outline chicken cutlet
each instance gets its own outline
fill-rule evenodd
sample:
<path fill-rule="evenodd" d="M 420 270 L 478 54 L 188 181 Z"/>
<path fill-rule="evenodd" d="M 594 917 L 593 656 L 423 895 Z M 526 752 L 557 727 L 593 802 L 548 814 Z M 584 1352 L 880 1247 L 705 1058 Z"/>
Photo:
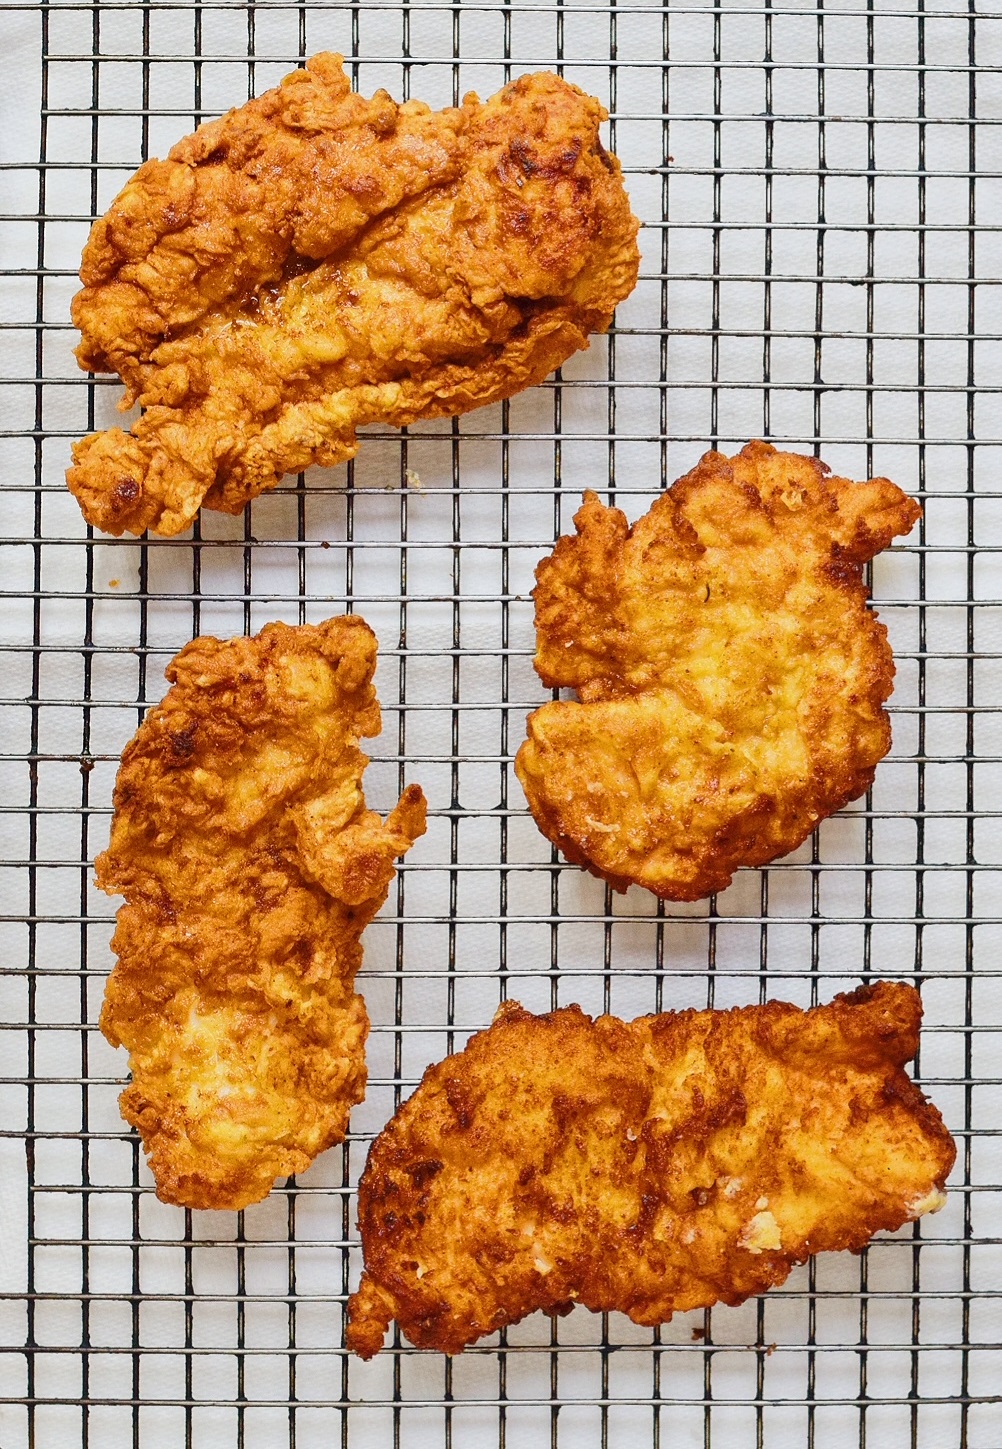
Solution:
<path fill-rule="evenodd" d="M 392 1318 L 413 1344 L 451 1354 L 536 1310 L 559 1314 L 579 1302 L 596 1312 L 618 1310 L 642 1326 L 666 1323 L 674 1313 L 721 1302 L 734 1305 L 785 1280 L 794 1265 L 823 1250 L 861 1250 L 877 1230 L 892 1230 L 942 1206 L 956 1148 L 940 1116 L 902 1070 L 917 1049 L 921 1002 L 912 986 L 879 982 L 807 1011 L 779 1002 L 724 1011 L 692 1010 L 622 1021 L 607 1015 L 594 1020 L 574 1006 L 536 1017 L 511 1002 L 460 1052 L 427 1069 L 420 1086 L 373 1143 L 359 1189 L 359 1220 L 365 1264 L 360 1286 L 349 1302 L 348 1346 L 366 1359 L 379 1351 Z"/>
<path fill-rule="evenodd" d="M 119 957 L 107 985 L 100 1027 L 112 1046 L 127 1046 L 132 1080 L 119 1100 L 124 1118 L 141 1133 L 161 1200 L 190 1207 L 238 1209 L 267 1196 L 276 1178 L 304 1170 L 318 1153 L 345 1137 L 350 1109 L 365 1095 L 367 1013 L 352 985 L 361 960 L 360 934 L 385 900 L 398 858 L 425 829 L 425 800 L 418 786 L 409 786 L 385 822 L 366 807 L 360 781 L 367 761 L 357 741 L 380 731 L 380 710 L 372 682 L 376 659 L 376 638 L 361 618 L 344 616 L 315 626 L 268 625 L 254 638 L 196 638 L 166 670 L 172 689 L 147 716 L 124 753 L 116 784 L 110 845 L 95 863 L 100 888 L 126 897 L 111 945 Z"/>
<path fill-rule="evenodd" d="M 637 231 L 618 164 L 598 139 L 605 111 L 598 101 L 549 72 L 521 77 L 483 104 L 471 93 L 460 107 L 435 112 L 418 100 L 397 104 L 382 90 L 368 100 L 352 92 L 338 55 L 318 54 L 274 89 L 178 142 L 166 159 L 144 163 L 89 235 L 72 316 L 83 337 L 76 354 L 83 369 L 118 373 L 127 388 L 123 408 L 138 402 L 145 411 L 128 433 L 116 427 L 77 443 L 67 478 L 88 522 L 108 533 L 177 533 L 192 522 L 201 505 L 234 514 L 290 471 L 343 462 L 357 453 L 356 428 L 375 421 L 396 425 L 469 411 L 537 383 L 609 325 L 615 306 L 633 289 L 638 273 Z"/>
<path fill-rule="evenodd" d="M 579 699 L 551 701 L 532 713 L 514 765 L 536 823 L 565 856 L 621 890 L 636 882 L 664 899 L 695 900 L 727 887 L 737 867 L 762 865 L 796 848 L 824 818 L 867 791 L 892 739 L 884 704 L 892 689 L 894 666 L 885 628 L 868 608 L 862 566 L 919 518 L 920 507 L 884 477 L 858 484 L 832 475 L 821 462 L 753 441 L 732 459 L 710 451 L 633 525 L 589 491 L 575 519 L 577 535 L 563 538 L 535 572 L 536 671 L 548 687 L 574 689 Z"/>

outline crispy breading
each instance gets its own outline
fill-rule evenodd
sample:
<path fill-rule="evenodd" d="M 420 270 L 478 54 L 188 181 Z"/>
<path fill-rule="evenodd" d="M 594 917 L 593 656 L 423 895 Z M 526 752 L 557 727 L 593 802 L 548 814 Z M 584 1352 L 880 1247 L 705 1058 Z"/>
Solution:
<path fill-rule="evenodd" d="M 123 407 L 138 401 L 146 411 L 128 434 L 116 428 L 77 443 L 68 481 L 89 522 L 109 533 L 178 533 L 203 505 L 233 514 L 289 471 L 342 462 L 357 453 L 356 428 L 375 420 L 396 425 L 468 411 L 539 382 L 610 322 L 614 308 L 634 287 L 639 265 L 636 230 L 618 163 L 600 144 L 601 103 L 551 73 L 523 76 L 483 104 L 471 93 L 460 107 L 434 112 L 418 100 L 396 105 L 383 90 L 368 100 L 352 93 L 339 56 L 319 53 L 276 88 L 180 141 L 165 159 L 146 162 L 95 226 L 85 249 L 73 319 L 83 336 L 77 355 L 82 367 L 119 373 L 128 391 Z"/>
<path fill-rule="evenodd" d="M 536 571 L 537 671 L 546 686 L 573 688 L 581 701 L 552 701 L 531 714 L 515 768 L 538 826 L 566 857 L 624 891 L 634 881 L 667 900 L 693 900 L 727 887 L 737 867 L 761 865 L 797 847 L 823 819 L 867 790 L 892 738 L 884 703 L 891 691 L 895 667 L 884 627 L 867 608 L 862 566 L 921 516 L 919 507 L 886 478 L 857 483 L 833 476 L 820 462 L 753 441 L 732 459 L 710 451 L 633 525 L 589 491 L 576 517 L 577 537 L 563 537 Z"/>
<path fill-rule="evenodd" d="M 360 934 L 384 901 L 399 857 L 425 829 L 425 801 L 419 787 L 409 786 L 385 823 L 366 807 L 360 781 L 367 762 L 357 740 L 380 732 L 380 712 L 372 682 L 376 659 L 376 637 L 359 617 L 343 617 L 315 626 L 268 625 L 254 638 L 197 638 L 180 652 L 166 671 L 173 687 L 145 719 L 124 753 L 116 784 L 110 846 L 95 862 L 99 887 L 125 896 L 111 945 L 119 957 L 107 985 L 100 1027 L 112 1045 L 128 1047 L 132 1081 L 119 1099 L 125 1119 L 140 1131 L 162 1200 L 197 1208 L 240 1208 L 267 1195 L 277 1177 L 304 1170 L 318 1153 L 344 1138 L 351 1107 L 364 1097 L 367 1013 L 352 985 L 362 957 Z"/>
<path fill-rule="evenodd" d="M 418 1088 L 373 1143 L 359 1189 L 359 1218 L 365 1266 L 360 1286 L 349 1302 L 348 1346 L 365 1358 L 377 1353 L 391 1318 L 413 1344 L 450 1353 L 537 1310 L 561 1314 L 578 1301 L 594 1311 L 622 1311 L 639 1324 L 660 1325 L 677 1312 L 721 1302 L 734 1305 L 785 1280 L 792 1266 L 823 1250 L 861 1249 L 878 1229 L 892 1230 L 944 1204 L 944 1184 L 957 1154 L 941 1117 L 901 1069 L 917 1050 L 921 1002 L 912 986 L 880 982 L 808 1011 L 778 1002 L 726 1011 L 687 1011 L 644 1017 L 629 1024 L 608 1015 L 594 1021 L 574 1006 L 536 1017 L 511 1002 L 460 1052 L 429 1068 Z"/>

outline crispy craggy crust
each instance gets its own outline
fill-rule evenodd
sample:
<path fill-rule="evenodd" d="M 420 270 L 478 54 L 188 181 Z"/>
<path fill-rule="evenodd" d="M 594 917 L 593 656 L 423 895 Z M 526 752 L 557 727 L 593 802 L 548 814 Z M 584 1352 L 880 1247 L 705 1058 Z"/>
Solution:
<path fill-rule="evenodd" d="M 359 1219 L 365 1263 L 361 1286 L 349 1302 L 348 1344 L 364 1358 L 378 1353 L 391 1318 L 415 1345 L 452 1353 L 537 1309 L 559 1314 L 578 1301 L 595 1311 L 621 1310 L 639 1324 L 659 1325 L 677 1312 L 722 1302 L 734 1305 L 785 1280 L 793 1265 L 822 1250 L 861 1249 L 878 1229 L 892 1229 L 940 1206 L 956 1148 L 939 1115 L 901 1069 L 917 1050 L 921 1003 L 915 990 L 904 984 L 877 983 L 807 1012 L 780 1002 L 728 1011 L 682 1011 L 625 1022 L 606 1015 L 594 1021 L 573 1006 L 537 1018 L 511 1002 L 461 1052 L 428 1069 L 418 1089 L 374 1142 L 359 1189 Z"/>
<path fill-rule="evenodd" d="M 521 77 L 483 105 L 472 93 L 460 107 L 434 112 L 417 100 L 398 106 L 381 90 L 370 101 L 352 93 L 339 56 L 319 54 L 271 91 L 181 141 L 164 161 L 147 161 L 91 231 L 72 317 L 83 335 L 77 356 L 83 368 L 120 373 L 128 391 L 124 405 L 138 402 L 147 410 L 128 434 L 116 428 L 78 443 L 67 479 L 89 522 L 109 533 L 178 533 L 204 505 L 234 514 L 286 473 L 355 456 L 357 427 L 377 420 L 396 425 L 477 408 L 537 383 L 611 321 L 614 308 L 635 286 L 639 262 L 636 233 L 618 162 L 602 148 L 597 129 L 606 114 L 599 102 L 550 73 Z"/>
<path fill-rule="evenodd" d="M 166 670 L 173 686 L 125 749 L 116 785 L 110 846 L 95 863 L 100 888 L 125 895 L 112 944 L 119 958 L 107 986 L 100 1027 L 112 1045 L 128 1047 L 132 1081 L 120 1098 L 123 1116 L 140 1131 L 162 1200 L 197 1208 L 239 1208 L 265 1197 L 277 1177 L 304 1170 L 318 1153 L 344 1137 L 351 1107 L 365 1095 L 367 1014 L 352 985 L 361 960 L 360 933 L 386 898 L 395 862 L 425 830 L 425 801 L 419 788 L 410 785 L 385 823 L 366 807 L 360 783 L 367 760 L 357 740 L 380 732 L 380 711 L 372 684 L 377 641 L 362 619 L 346 616 L 315 626 L 268 625 L 254 638 L 196 638 Z"/>
<path fill-rule="evenodd" d="M 532 713 L 515 768 L 538 826 L 566 856 L 623 891 L 633 881 L 669 900 L 694 900 L 726 887 L 736 867 L 761 865 L 799 846 L 821 820 L 865 792 L 891 742 L 885 703 L 895 670 L 885 628 L 867 608 L 862 566 L 921 516 L 919 507 L 886 478 L 857 484 L 831 475 L 820 462 L 753 441 L 732 459 L 710 451 L 630 529 L 623 514 L 588 492 L 575 520 L 578 536 L 562 538 L 536 571 L 537 670 L 546 686 L 573 688 L 581 701 L 553 701 Z"/>

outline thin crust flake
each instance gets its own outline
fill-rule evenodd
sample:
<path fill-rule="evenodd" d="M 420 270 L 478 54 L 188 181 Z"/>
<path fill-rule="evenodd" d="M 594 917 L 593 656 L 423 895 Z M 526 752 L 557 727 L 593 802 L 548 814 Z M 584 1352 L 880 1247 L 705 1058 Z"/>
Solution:
<path fill-rule="evenodd" d="M 93 433 L 75 446 L 68 481 L 88 522 L 108 533 L 179 533 L 203 506 L 234 514 L 289 472 L 346 461 L 357 453 L 356 428 L 375 421 L 401 426 L 417 420 L 466 412 L 538 383 L 611 321 L 614 308 L 634 287 L 638 272 L 637 231 L 617 160 L 602 147 L 598 128 L 607 115 L 598 101 L 549 72 L 521 77 L 483 104 L 471 93 L 460 107 L 435 112 L 418 100 L 397 104 L 382 90 L 368 100 L 352 92 L 340 56 L 321 53 L 263 95 L 181 140 L 165 159 L 145 162 L 94 228 L 84 252 L 73 320 L 83 336 L 76 356 L 84 369 L 118 373 L 127 389 L 123 407 L 138 403 L 145 411 L 132 428 Z"/>
<path fill-rule="evenodd" d="M 96 861 L 97 885 L 124 896 L 111 946 L 119 958 L 107 984 L 100 1029 L 112 1045 L 128 1047 L 131 1081 L 119 1099 L 124 1118 L 140 1132 L 161 1199 L 193 1208 L 241 1208 L 266 1196 L 276 1179 L 305 1169 L 320 1152 L 344 1138 L 351 1107 L 365 1095 L 367 1012 L 352 984 L 361 961 L 361 932 L 385 900 L 395 862 L 425 830 L 425 800 L 418 786 L 409 786 L 385 822 L 366 807 L 360 781 L 368 759 L 358 748 L 359 737 L 379 734 L 381 716 L 372 681 L 376 660 L 376 637 L 358 617 L 343 617 L 315 626 L 268 625 L 254 638 L 196 638 L 166 670 L 172 689 L 147 716 L 124 753 L 116 784 L 110 845 Z"/>
<path fill-rule="evenodd" d="M 879 982 L 807 1011 L 779 1002 L 724 1011 L 681 1011 L 624 1022 L 607 1015 L 594 1020 L 574 1006 L 537 1017 L 511 1002 L 460 1052 L 429 1068 L 417 1090 L 373 1143 L 359 1189 L 359 1220 L 365 1267 L 359 1288 L 349 1301 L 348 1347 L 367 1359 L 379 1351 L 392 1319 L 414 1345 L 451 1354 L 537 1310 L 560 1315 L 579 1302 L 595 1312 L 620 1311 L 642 1326 L 665 1323 L 676 1313 L 721 1302 L 735 1305 L 784 1281 L 794 1265 L 821 1251 L 861 1250 L 877 1230 L 892 1230 L 944 1204 L 943 1189 L 957 1152 L 940 1116 L 902 1070 L 917 1049 L 921 1002 L 912 986 Z"/>
<path fill-rule="evenodd" d="M 823 819 L 866 792 L 892 738 L 884 703 L 891 693 L 895 667 L 885 628 L 868 608 L 862 566 L 919 518 L 920 507 L 884 477 L 858 484 L 832 475 L 821 462 L 753 441 L 732 459 L 710 451 L 633 525 L 589 491 L 575 519 L 576 537 L 563 537 L 536 571 L 537 671 L 545 686 L 575 690 L 578 700 L 554 700 L 531 713 L 515 767 L 534 819 L 563 854 L 621 891 L 636 882 L 667 900 L 695 900 L 727 887 L 737 867 L 762 865 L 796 848 Z"/>

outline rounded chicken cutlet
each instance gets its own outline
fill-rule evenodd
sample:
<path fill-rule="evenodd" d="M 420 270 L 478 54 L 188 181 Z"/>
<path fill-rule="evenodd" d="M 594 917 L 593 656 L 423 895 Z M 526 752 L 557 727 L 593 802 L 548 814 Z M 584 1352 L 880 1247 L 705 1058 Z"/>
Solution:
<path fill-rule="evenodd" d="M 125 1119 L 140 1131 L 161 1199 L 195 1208 L 239 1208 L 265 1197 L 277 1177 L 304 1170 L 317 1154 L 344 1137 L 351 1107 L 365 1095 L 367 1014 L 352 985 L 361 960 L 360 934 L 386 898 L 395 862 L 425 829 L 425 800 L 419 788 L 410 785 L 385 822 L 366 807 L 360 781 L 367 762 L 357 740 L 380 732 L 380 712 L 372 682 L 376 659 L 376 638 L 361 619 L 347 616 L 314 626 L 269 625 L 254 638 L 196 638 L 166 670 L 172 687 L 126 748 L 117 780 L 109 848 L 95 861 L 99 887 L 125 896 L 111 945 L 119 957 L 107 985 L 100 1027 L 111 1044 L 127 1046 L 132 1080 L 119 1099 Z"/>
<path fill-rule="evenodd" d="M 893 1229 L 941 1206 L 956 1148 L 939 1114 L 902 1070 L 917 1048 L 921 1000 L 908 984 L 876 983 L 806 1012 L 779 1002 L 727 1011 L 681 1011 L 625 1022 L 606 1015 L 594 1021 L 573 1006 L 537 1018 L 511 1002 L 461 1052 L 428 1069 L 417 1090 L 373 1143 L 359 1189 L 359 1219 L 365 1266 L 360 1286 L 349 1302 L 348 1346 L 366 1359 L 379 1351 L 391 1319 L 414 1345 L 451 1354 L 536 1310 L 560 1314 L 578 1302 L 597 1312 L 619 1310 L 641 1325 L 660 1325 L 678 1311 L 743 1300 L 784 1281 L 794 1265 L 821 1251 L 862 1248 L 877 1230 Z"/>
<path fill-rule="evenodd" d="M 631 528 L 622 513 L 588 492 L 575 520 L 578 535 L 562 538 L 536 571 L 537 672 L 547 686 L 574 689 L 579 700 L 552 701 L 530 715 L 515 767 L 536 823 L 565 856 L 621 890 L 634 882 L 669 900 L 695 900 L 727 887 L 737 867 L 761 865 L 797 847 L 824 818 L 867 791 L 892 738 L 884 703 L 891 691 L 895 667 L 884 627 L 868 608 L 862 566 L 919 518 L 920 507 L 885 478 L 856 483 L 832 475 L 821 462 L 753 441 L 732 459 L 710 451 Z"/>
<path fill-rule="evenodd" d="M 435 112 L 418 100 L 398 105 L 382 90 L 368 100 L 352 92 L 339 55 L 319 54 L 272 90 L 180 141 L 166 159 L 146 162 L 95 226 L 86 247 L 72 316 L 83 337 L 77 355 L 83 368 L 118 373 L 143 414 L 134 427 L 93 434 L 75 446 L 68 481 L 88 522 L 108 533 L 177 533 L 190 524 L 202 505 L 234 514 L 290 471 L 343 462 L 357 453 L 356 428 L 376 421 L 396 425 L 468 411 L 536 384 L 610 323 L 615 306 L 633 290 L 638 272 L 637 230 L 617 162 L 598 139 L 605 112 L 598 101 L 549 72 L 521 77 L 483 104 L 471 93 L 460 107 Z"/>

